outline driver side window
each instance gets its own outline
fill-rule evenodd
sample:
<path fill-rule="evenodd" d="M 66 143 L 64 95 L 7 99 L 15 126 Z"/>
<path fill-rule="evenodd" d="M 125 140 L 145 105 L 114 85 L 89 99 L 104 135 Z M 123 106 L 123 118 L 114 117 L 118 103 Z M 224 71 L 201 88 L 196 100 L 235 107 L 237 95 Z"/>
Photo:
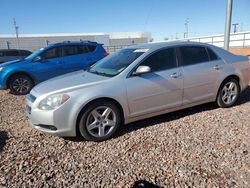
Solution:
<path fill-rule="evenodd" d="M 169 49 L 164 49 L 156 52 L 148 57 L 147 59 L 142 62 L 141 66 L 148 66 L 150 67 L 152 72 L 160 71 L 177 67 L 175 52 L 175 49 L 173 48 L 167 48 Z"/>
<path fill-rule="evenodd" d="M 55 58 L 61 57 L 62 53 L 62 48 L 60 47 L 54 47 L 52 48 L 51 48 L 45 51 L 42 55 L 42 59 L 45 60 Z"/>

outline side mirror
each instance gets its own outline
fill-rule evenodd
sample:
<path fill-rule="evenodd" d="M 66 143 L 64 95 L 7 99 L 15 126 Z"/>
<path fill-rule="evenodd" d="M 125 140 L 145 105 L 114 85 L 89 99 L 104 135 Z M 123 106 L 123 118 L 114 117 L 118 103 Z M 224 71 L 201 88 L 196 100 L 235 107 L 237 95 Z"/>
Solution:
<path fill-rule="evenodd" d="M 141 75 L 142 74 L 151 72 L 151 68 L 148 66 L 139 66 L 136 70 L 133 75 Z"/>
<path fill-rule="evenodd" d="M 41 62 L 42 61 L 42 57 L 40 56 L 35 57 L 32 61 L 35 62 Z"/>

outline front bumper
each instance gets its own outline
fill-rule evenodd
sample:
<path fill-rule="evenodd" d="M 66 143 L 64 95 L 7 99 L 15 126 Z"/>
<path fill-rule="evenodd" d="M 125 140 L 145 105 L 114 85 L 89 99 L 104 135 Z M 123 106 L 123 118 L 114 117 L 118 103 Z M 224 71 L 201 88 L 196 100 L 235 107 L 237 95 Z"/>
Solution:
<path fill-rule="evenodd" d="M 0 77 L 0 89 L 6 89 L 6 83 L 5 85 L 1 79 Z"/>
<path fill-rule="evenodd" d="M 47 111 L 40 110 L 35 108 L 33 110 L 33 104 L 34 106 L 35 102 L 33 103 L 29 100 L 27 100 L 31 97 L 26 97 L 26 115 L 29 121 L 29 124 L 34 128 L 47 134 L 63 137 L 67 137 L 76 136 L 76 120 L 75 113 L 70 113 L 74 111 L 69 110 L 71 109 L 75 109 L 71 106 L 71 102 L 67 103 L 68 101 L 59 108 L 55 110 Z"/>
<path fill-rule="evenodd" d="M 57 136 L 64 137 L 68 137 L 75 136 L 74 130 L 73 132 L 70 128 L 68 129 L 63 129 L 58 126 L 56 127 L 52 122 L 50 125 L 43 124 L 46 122 L 41 118 L 39 118 L 35 120 L 34 119 L 26 110 L 26 115 L 28 119 L 29 123 L 31 127 L 43 132 L 47 134 Z M 54 129 L 50 128 L 53 127 Z M 45 120 L 48 121 L 48 120 L 49 119 Z M 57 127 L 58 127 L 60 128 L 58 129 Z"/>
<path fill-rule="evenodd" d="M 6 76 L 4 72 L 0 72 L 0 89 L 6 89 L 7 88 L 6 85 Z"/>

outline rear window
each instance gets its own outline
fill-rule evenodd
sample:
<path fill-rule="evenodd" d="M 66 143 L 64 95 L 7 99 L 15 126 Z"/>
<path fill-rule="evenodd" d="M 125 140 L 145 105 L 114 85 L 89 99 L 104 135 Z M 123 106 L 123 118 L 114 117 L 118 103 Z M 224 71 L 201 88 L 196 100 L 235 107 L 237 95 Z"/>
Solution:
<path fill-rule="evenodd" d="M 17 50 L 12 50 L 8 51 L 5 51 L 5 56 L 19 56 L 19 54 Z"/>
<path fill-rule="evenodd" d="M 94 51 L 96 48 L 96 46 L 79 45 L 78 45 L 66 45 L 68 46 L 64 46 L 64 56 L 68 56 L 73 55 L 82 54 Z"/>
<path fill-rule="evenodd" d="M 187 46 L 183 47 L 179 47 L 182 58 L 182 65 L 190 65 L 205 62 L 209 61 L 209 58 L 205 47 L 195 46 Z"/>

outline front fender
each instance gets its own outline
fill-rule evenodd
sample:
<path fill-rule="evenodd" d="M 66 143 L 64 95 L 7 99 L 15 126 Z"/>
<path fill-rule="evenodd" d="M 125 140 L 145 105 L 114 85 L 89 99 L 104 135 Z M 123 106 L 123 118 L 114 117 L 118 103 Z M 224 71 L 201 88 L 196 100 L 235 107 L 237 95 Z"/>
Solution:
<path fill-rule="evenodd" d="M 126 120 L 129 115 L 129 111 L 127 103 L 127 99 L 125 87 L 120 87 L 120 89 L 116 91 L 113 89 L 108 87 L 104 89 L 99 91 L 94 89 L 91 91 L 93 92 L 81 92 L 80 96 L 78 93 L 77 95 L 72 97 L 75 101 L 74 107 L 73 107 L 71 112 L 70 112 L 72 119 L 73 117 L 72 122 L 76 123 L 79 115 L 82 110 L 86 105 L 95 100 L 102 98 L 108 98 L 113 100 L 120 104 L 124 114 L 124 120 Z M 91 89 L 92 89 L 92 88 L 88 88 Z"/>

